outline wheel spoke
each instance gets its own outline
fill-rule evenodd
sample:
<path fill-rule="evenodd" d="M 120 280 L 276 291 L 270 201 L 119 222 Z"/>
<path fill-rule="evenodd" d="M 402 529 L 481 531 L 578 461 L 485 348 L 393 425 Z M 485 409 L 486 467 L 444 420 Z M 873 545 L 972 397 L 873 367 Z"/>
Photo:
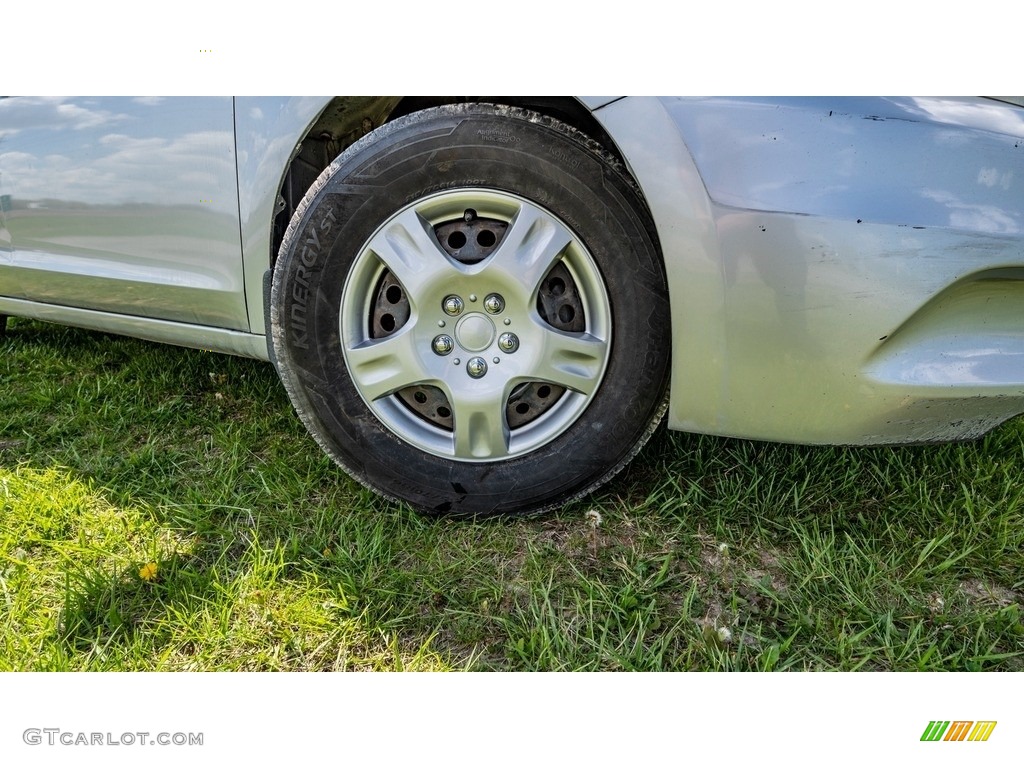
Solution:
<path fill-rule="evenodd" d="M 444 280 L 454 266 L 438 244 L 431 225 L 411 208 L 397 216 L 376 234 L 368 244 L 368 248 L 381 260 L 402 284 L 409 295 L 420 296 L 427 285 Z"/>
<path fill-rule="evenodd" d="M 499 459 L 507 456 L 509 449 L 509 432 L 505 418 L 505 399 L 503 394 L 497 387 L 488 389 L 464 391 L 453 396 L 449 393 L 449 400 L 453 403 L 454 423 L 454 449 L 456 457 L 479 459 Z"/>
<path fill-rule="evenodd" d="M 419 355 L 413 345 L 412 328 L 403 328 L 393 335 L 380 339 L 369 339 L 346 350 L 346 358 L 351 376 L 362 394 L 369 400 L 375 400 L 412 385 L 432 382 L 433 377 L 422 365 Z"/>
<path fill-rule="evenodd" d="M 487 264 L 488 269 L 503 271 L 515 277 L 519 285 L 523 287 L 525 294 L 522 298 L 529 302 L 535 297 L 538 286 L 574 238 L 568 230 L 550 215 L 528 203 L 523 203 L 510 225 L 497 249 Z"/>
<path fill-rule="evenodd" d="M 608 342 L 586 333 L 569 333 L 546 327 L 543 334 L 544 351 L 536 368 L 531 374 L 535 379 L 559 385 L 589 396 L 595 391 L 602 372 L 608 349 Z"/>

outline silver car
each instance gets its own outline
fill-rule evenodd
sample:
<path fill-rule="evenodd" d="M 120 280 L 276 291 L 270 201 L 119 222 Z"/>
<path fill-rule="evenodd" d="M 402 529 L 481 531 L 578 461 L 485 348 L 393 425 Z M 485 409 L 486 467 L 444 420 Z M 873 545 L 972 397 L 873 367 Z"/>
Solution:
<path fill-rule="evenodd" d="M 875 444 L 972 438 L 1024 411 L 1024 101 L 1012 98 L 745 99 L 731 98 L 0 98 L 0 312 L 272 360 L 302 422 L 328 455 L 367 487 L 428 512 L 481 516 L 540 511 L 587 494 L 624 467 L 666 415 L 669 428 L 754 439 L 820 444 Z"/>

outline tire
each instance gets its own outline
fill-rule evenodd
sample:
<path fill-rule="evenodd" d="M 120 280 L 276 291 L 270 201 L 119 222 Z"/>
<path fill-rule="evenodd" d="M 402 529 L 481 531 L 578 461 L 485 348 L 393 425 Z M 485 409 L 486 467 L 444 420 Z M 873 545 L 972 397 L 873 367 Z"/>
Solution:
<path fill-rule="evenodd" d="M 495 105 L 461 105 L 425 110 L 388 123 L 345 150 L 309 190 L 290 223 L 273 273 L 271 329 L 277 368 L 299 417 L 323 449 L 352 476 L 375 491 L 429 513 L 480 517 L 541 512 L 593 491 L 631 460 L 662 418 L 666 404 L 670 323 L 664 270 L 646 210 L 634 186 L 611 156 L 574 129 L 528 111 Z"/>

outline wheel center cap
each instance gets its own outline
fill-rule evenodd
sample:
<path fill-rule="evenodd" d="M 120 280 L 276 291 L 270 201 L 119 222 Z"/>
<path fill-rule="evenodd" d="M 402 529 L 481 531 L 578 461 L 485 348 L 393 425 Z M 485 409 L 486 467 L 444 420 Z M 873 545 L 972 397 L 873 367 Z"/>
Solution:
<path fill-rule="evenodd" d="M 489 347 L 495 338 L 495 327 L 490 319 L 480 313 L 473 313 L 465 316 L 456 325 L 455 334 L 457 341 L 462 348 L 471 352 L 480 352 Z"/>

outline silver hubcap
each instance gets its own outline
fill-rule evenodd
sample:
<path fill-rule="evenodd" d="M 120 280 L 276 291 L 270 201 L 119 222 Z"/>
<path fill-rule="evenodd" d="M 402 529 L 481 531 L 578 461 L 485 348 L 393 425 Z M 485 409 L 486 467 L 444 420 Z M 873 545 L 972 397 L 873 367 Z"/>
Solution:
<path fill-rule="evenodd" d="M 597 391 L 607 364 L 611 339 L 611 314 L 606 291 L 595 263 L 578 237 L 549 211 L 514 195 L 479 189 L 434 194 L 401 209 L 378 229 L 359 252 L 344 286 L 340 331 L 346 364 L 360 396 L 386 426 L 406 442 L 435 455 L 465 461 L 495 461 L 526 453 L 554 439 L 578 419 Z"/>

